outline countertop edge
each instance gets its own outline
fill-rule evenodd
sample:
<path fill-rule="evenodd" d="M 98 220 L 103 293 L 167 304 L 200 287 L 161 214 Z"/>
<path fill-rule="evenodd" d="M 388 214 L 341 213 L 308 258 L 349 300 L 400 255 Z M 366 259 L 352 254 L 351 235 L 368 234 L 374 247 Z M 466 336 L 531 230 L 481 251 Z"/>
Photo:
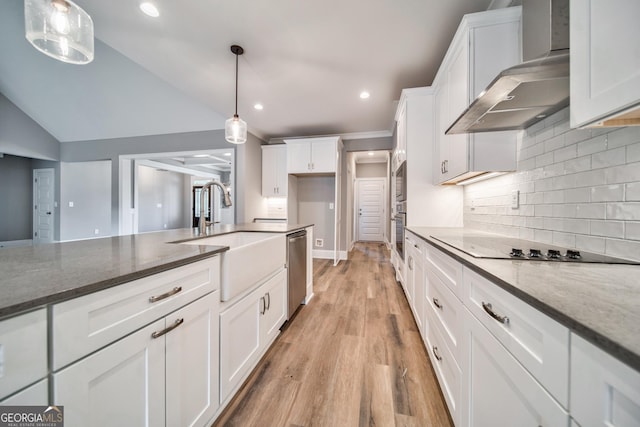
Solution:
<path fill-rule="evenodd" d="M 569 329 L 571 332 L 575 333 L 604 351 L 610 355 L 634 369 L 640 372 L 640 355 L 630 350 L 600 333 L 582 324 L 571 317 L 551 306 L 541 301 L 514 285 L 494 275 L 490 272 L 472 262 L 455 249 L 427 236 L 424 236 L 419 232 L 407 226 L 407 230 L 414 234 L 430 245 L 450 256 L 472 270 L 521 300 L 542 312 Z"/>

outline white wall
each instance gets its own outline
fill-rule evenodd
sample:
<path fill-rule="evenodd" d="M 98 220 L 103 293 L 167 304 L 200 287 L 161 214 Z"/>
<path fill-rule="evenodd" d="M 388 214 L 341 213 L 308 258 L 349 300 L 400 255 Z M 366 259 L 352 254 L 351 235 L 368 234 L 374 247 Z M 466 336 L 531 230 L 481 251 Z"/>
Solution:
<path fill-rule="evenodd" d="M 32 206 L 33 202 L 32 191 L 33 176 L 31 159 L 6 155 L 0 158 L 0 242 L 15 240 L 26 240 L 32 238 Z"/>
<path fill-rule="evenodd" d="M 387 166 L 386 162 L 382 163 L 356 163 L 356 178 L 373 178 L 380 177 L 387 178 Z"/>
<path fill-rule="evenodd" d="M 94 161 L 90 162 L 68 163 L 60 163 L 61 187 L 61 197 L 60 210 L 61 214 L 60 229 L 60 240 L 70 240 L 109 236 L 111 232 L 111 161 Z M 69 207 L 69 202 L 73 202 L 73 207 Z M 98 233 L 94 233 L 97 228 Z"/>
<path fill-rule="evenodd" d="M 140 165 L 137 171 L 138 217 L 138 232 L 158 231 L 166 229 L 191 228 L 190 216 L 185 216 L 184 206 L 190 206 L 190 193 L 185 194 L 185 179 L 190 181 L 190 177 L 180 173 L 169 171 L 160 171 L 151 167 Z"/>
<path fill-rule="evenodd" d="M 514 173 L 466 186 L 464 193 L 464 218 L 465 226 L 517 237 L 621 257 L 640 259 L 640 127 L 570 130 L 568 117 L 569 109 L 565 109 L 523 131 L 518 143 L 518 170 Z M 511 190 L 520 190 L 520 209 L 510 209 Z"/>

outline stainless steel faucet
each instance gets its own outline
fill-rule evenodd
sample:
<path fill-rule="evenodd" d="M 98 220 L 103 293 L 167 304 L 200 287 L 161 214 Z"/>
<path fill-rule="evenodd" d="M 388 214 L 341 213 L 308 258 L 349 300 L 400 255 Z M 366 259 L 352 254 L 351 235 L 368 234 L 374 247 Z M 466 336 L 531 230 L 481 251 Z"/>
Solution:
<path fill-rule="evenodd" d="M 224 207 L 228 207 L 232 206 L 231 196 L 228 188 L 224 186 L 220 181 L 212 180 L 203 185 L 201 189 L 200 196 L 200 208 L 199 227 L 199 231 L 201 235 L 205 234 L 207 225 L 214 223 L 213 213 L 213 209 L 211 209 L 211 220 L 208 224 L 205 217 L 205 194 L 208 188 L 213 186 L 217 186 L 221 190 L 223 197 L 222 203 Z"/>

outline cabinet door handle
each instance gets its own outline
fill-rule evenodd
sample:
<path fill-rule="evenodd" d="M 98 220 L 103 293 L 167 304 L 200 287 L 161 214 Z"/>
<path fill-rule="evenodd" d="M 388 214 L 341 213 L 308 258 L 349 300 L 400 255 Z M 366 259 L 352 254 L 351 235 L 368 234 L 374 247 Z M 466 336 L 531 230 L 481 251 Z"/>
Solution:
<path fill-rule="evenodd" d="M 160 295 L 154 296 L 149 297 L 149 302 L 154 303 L 167 298 L 176 294 L 182 291 L 182 287 L 181 286 L 179 287 L 174 287 L 172 290 Z"/>
<path fill-rule="evenodd" d="M 437 298 L 433 297 L 433 299 L 432 299 L 434 304 L 437 308 L 441 310 L 443 309 L 443 305 L 439 303 L 439 300 Z"/>
<path fill-rule="evenodd" d="M 267 305 L 266 310 L 269 310 L 270 308 L 270 293 L 268 293 L 266 294 L 267 300 Z"/>
<path fill-rule="evenodd" d="M 438 361 L 442 361 L 442 357 L 439 354 L 437 346 L 432 346 L 432 351 L 435 357 Z"/>
<path fill-rule="evenodd" d="M 509 323 L 509 318 L 506 316 L 501 316 L 496 313 L 493 311 L 491 303 L 485 303 L 483 300 L 482 305 L 483 309 L 493 318 L 499 322 L 503 324 L 505 324 Z"/>
<path fill-rule="evenodd" d="M 416 244 L 414 244 L 415 249 L 416 248 L 418 248 L 420 247 Z"/>
<path fill-rule="evenodd" d="M 260 314 L 263 315 L 265 314 L 266 310 L 266 302 L 264 297 L 261 297 L 260 300 Z"/>
<path fill-rule="evenodd" d="M 184 322 L 184 318 L 178 318 L 172 325 L 168 327 L 163 330 L 157 332 L 153 332 L 151 336 L 154 339 L 164 335 L 168 333 L 179 326 Z"/>

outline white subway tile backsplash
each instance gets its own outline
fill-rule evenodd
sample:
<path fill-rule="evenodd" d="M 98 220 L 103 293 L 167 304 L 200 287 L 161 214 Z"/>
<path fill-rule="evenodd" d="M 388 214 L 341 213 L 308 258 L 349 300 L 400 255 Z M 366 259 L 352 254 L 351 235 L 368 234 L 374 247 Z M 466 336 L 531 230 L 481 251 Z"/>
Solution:
<path fill-rule="evenodd" d="M 619 147 L 621 148 L 611 149 L 598 153 L 592 155 L 592 169 L 604 168 L 612 166 L 617 166 L 626 163 L 626 147 Z"/>
<path fill-rule="evenodd" d="M 615 185 L 611 185 L 592 187 L 589 189 L 584 189 L 590 191 L 591 201 L 594 202 L 617 201 L 624 201 L 624 185 L 617 184 Z"/>
<path fill-rule="evenodd" d="M 640 245 L 640 127 L 570 130 L 569 125 L 569 109 L 564 109 L 518 134 L 518 168 L 516 172 L 493 179 L 465 186 L 465 202 L 464 217 L 466 226 L 506 235 L 565 246 L 573 246 L 586 251 L 629 257 L 632 249 L 639 253 Z M 511 190 L 520 190 L 520 209 L 510 209 Z M 469 208 L 473 199 L 475 208 Z"/>

